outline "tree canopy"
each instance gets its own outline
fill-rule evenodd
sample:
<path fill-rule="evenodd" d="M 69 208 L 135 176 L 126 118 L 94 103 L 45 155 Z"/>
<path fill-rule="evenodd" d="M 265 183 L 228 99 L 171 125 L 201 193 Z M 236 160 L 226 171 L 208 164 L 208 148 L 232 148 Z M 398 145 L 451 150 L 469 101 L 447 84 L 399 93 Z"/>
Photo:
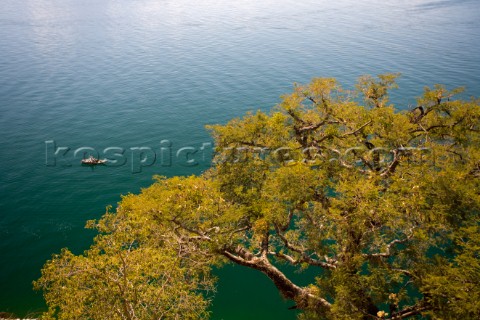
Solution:
<path fill-rule="evenodd" d="M 81 255 L 74 255 L 66 249 L 47 262 L 34 286 L 43 290 L 49 309 L 43 318 L 74 319 L 195 319 L 207 317 L 214 284 L 210 269 L 230 262 L 260 271 L 273 281 L 283 298 L 293 300 L 303 319 L 402 319 L 418 316 L 429 316 L 440 319 L 480 318 L 480 107 L 478 99 L 462 100 L 455 97 L 462 89 L 447 90 L 442 84 L 426 89 L 413 108 L 396 108 L 389 102 L 388 91 L 396 86 L 397 74 L 384 74 L 377 77 L 365 76 L 360 78 L 354 91 L 344 90 L 333 78 L 316 78 L 306 85 L 295 85 L 292 93 L 282 97 L 281 103 L 268 113 L 259 111 L 221 125 L 208 126 L 215 140 L 216 153 L 213 166 L 200 176 L 166 178 L 157 176 L 154 184 L 140 193 L 124 196 L 115 211 L 110 209 L 99 221 L 91 221 L 87 225 L 100 231 L 91 248 Z M 284 264 L 300 270 L 314 270 L 317 276 L 309 286 L 299 286 L 283 272 Z"/>

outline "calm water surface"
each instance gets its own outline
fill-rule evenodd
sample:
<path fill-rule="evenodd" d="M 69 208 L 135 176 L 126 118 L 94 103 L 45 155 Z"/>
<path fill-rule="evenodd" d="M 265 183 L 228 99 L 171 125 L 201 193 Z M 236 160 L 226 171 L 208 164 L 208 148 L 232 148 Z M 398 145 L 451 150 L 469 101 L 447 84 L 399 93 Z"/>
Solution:
<path fill-rule="evenodd" d="M 100 217 L 106 205 L 117 203 L 120 194 L 135 192 L 150 184 L 153 174 L 172 175 L 199 174 L 209 163 L 197 154 L 198 166 L 187 166 L 186 159 L 174 155 L 183 147 L 198 149 L 210 140 L 204 124 L 223 123 L 250 110 L 268 109 L 278 103 L 280 95 L 289 91 L 293 82 L 305 83 L 315 76 L 336 77 L 349 88 L 359 75 L 401 71 L 400 88 L 393 95 L 394 102 L 405 108 L 413 104 L 425 85 L 441 82 L 450 87 L 466 85 L 468 94 L 480 96 L 480 1 L 386 0 L 382 1 L 246 0 L 225 1 L 111 0 L 2 0 L 0 16 L 0 310 L 23 314 L 43 309 L 42 295 L 31 291 L 31 281 L 39 277 L 41 266 L 50 256 L 65 246 L 79 253 L 90 245 L 92 232 L 82 229 L 86 220 Z M 214 319 L 294 319 L 296 315 L 286 309 L 292 303 L 282 301 L 272 284 L 264 276 L 237 266 L 220 271 L 218 294 L 213 307 Z M 72 151 L 81 147 L 90 147 L 100 151 L 107 147 L 124 148 L 127 161 L 123 167 L 82 168 Z M 134 147 L 151 147 L 157 154 L 156 163 L 139 171 L 131 167 Z M 70 151 L 53 166 L 50 146 L 44 142 L 53 140 L 60 147 L 70 147 Z M 160 150 L 162 140 L 169 140 L 173 156 L 172 165 L 162 162 Z M 305 281 L 306 276 L 300 276 L 298 282 Z"/>

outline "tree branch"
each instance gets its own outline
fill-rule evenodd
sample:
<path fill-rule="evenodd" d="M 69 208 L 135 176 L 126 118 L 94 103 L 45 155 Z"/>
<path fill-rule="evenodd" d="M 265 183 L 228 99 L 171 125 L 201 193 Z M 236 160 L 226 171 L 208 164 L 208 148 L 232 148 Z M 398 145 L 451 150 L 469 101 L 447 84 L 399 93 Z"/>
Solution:
<path fill-rule="evenodd" d="M 346 137 L 350 135 L 355 135 L 359 132 L 364 128 L 373 122 L 371 120 L 361 126 L 357 129 L 343 134 L 340 136 L 339 137 L 339 138 L 343 138 Z"/>
<path fill-rule="evenodd" d="M 207 236 L 206 233 L 199 230 L 193 229 L 189 227 L 175 219 L 172 219 L 171 221 L 178 226 L 189 232 L 197 235 L 198 237 L 195 238 L 207 240 L 211 241 L 210 237 Z M 208 230 L 215 230 L 215 228 L 212 228 Z"/>
<path fill-rule="evenodd" d="M 384 257 L 388 257 L 392 256 L 392 252 L 391 251 L 394 245 L 399 244 L 405 243 L 413 237 L 413 226 L 410 230 L 411 234 L 404 239 L 395 239 L 390 242 L 387 246 L 386 251 L 382 253 L 376 253 L 364 254 L 362 255 L 368 258 Z"/>
<path fill-rule="evenodd" d="M 425 128 L 419 124 L 420 127 L 421 128 L 410 131 L 410 133 L 421 132 L 428 132 L 434 129 L 439 128 L 443 128 L 450 127 L 447 125 L 433 125 L 427 128 Z"/>
<path fill-rule="evenodd" d="M 394 320 L 398 320 L 407 318 L 412 316 L 417 315 L 424 311 L 431 309 L 426 303 L 426 302 L 422 300 L 418 303 L 412 306 L 405 307 L 405 308 L 400 311 L 393 314 L 392 315 L 391 319 Z"/>
<path fill-rule="evenodd" d="M 400 153 L 398 149 L 396 149 L 392 151 L 394 155 L 394 159 L 393 160 L 387 168 L 383 170 L 380 176 L 385 177 L 395 172 L 395 170 L 399 163 L 399 153 Z"/>
<path fill-rule="evenodd" d="M 322 126 L 326 124 L 337 124 L 340 122 L 336 120 L 324 120 L 320 122 L 315 124 L 308 125 L 298 129 L 298 133 L 302 133 L 306 131 L 312 131 L 317 129 Z"/>
<path fill-rule="evenodd" d="M 331 304 L 326 300 L 313 294 L 307 289 L 299 286 L 295 284 L 289 279 L 279 270 L 275 266 L 271 264 L 269 260 L 264 257 L 255 257 L 251 252 L 240 246 L 238 246 L 234 249 L 224 248 L 218 252 L 234 263 L 257 270 L 263 273 L 272 280 L 277 288 L 285 298 L 290 299 L 295 301 L 300 309 L 313 308 L 311 309 L 323 308 L 327 310 L 331 309 Z"/>
<path fill-rule="evenodd" d="M 286 248 L 290 250 L 298 253 L 303 254 L 304 250 L 296 247 L 291 244 L 286 238 L 281 230 L 276 223 L 275 225 L 274 223 L 275 230 L 277 234 L 280 238 L 284 244 Z"/>
<path fill-rule="evenodd" d="M 295 114 L 293 110 L 287 110 L 287 112 L 294 120 L 303 124 L 305 124 L 305 121 L 304 121 L 299 117 Z"/>
<path fill-rule="evenodd" d="M 286 223 L 280 227 L 277 224 L 278 229 L 282 232 L 285 232 L 288 228 L 293 220 L 294 210 L 289 210 L 288 218 Z"/>
<path fill-rule="evenodd" d="M 269 248 L 269 239 L 270 235 L 269 231 L 266 231 L 262 239 L 261 246 L 260 256 L 268 260 L 267 256 Z"/>
<path fill-rule="evenodd" d="M 286 261 L 292 264 L 292 265 L 296 265 L 302 263 L 306 263 L 312 266 L 316 266 L 321 267 L 325 269 L 333 270 L 337 268 L 334 264 L 321 261 L 312 258 L 304 254 L 301 258 L 295 259 L 289 255 L 279 252 L 269 252 L 270 255 L 273 255 Z"/>
<path fill-rule="evenodd" d="M 275 229 L 277 234 L 284 244 L 285 247 L 290 250 L 297 253 L 301 256 L 298 260 L 288 255 L 281 253 L 274 252 L 270 252 L 270 254 L 274 255 L 287 261 L 294 265 L 304 262 L 309 264 L 309 265 L 322 267 L 326 269 L 334 269 L 337 267 L 333 264 L 329 263 L 320 261 L 312 258 L 307 254 L 305 250 L 296 247 L 288 241 L 277 224 L 274 224 Z"/>

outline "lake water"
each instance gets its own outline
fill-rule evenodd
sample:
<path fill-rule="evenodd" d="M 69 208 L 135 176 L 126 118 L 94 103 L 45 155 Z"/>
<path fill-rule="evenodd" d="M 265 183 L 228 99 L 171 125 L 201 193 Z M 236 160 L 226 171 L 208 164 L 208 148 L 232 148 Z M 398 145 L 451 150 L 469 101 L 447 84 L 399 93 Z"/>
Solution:
<path fill-rule="evenodd" d="M 401 71 L 400 88 L 393 93 L 393 101 L 403 108 L 415 103 L 414 97 L 421 94 L 423 86 L 441 82 L 450 87 L 467 86 L 467 95 L 480 96 L 480 1 L 441 0 L 325 1 L 303 0 L 237 0 L 233 1 L 151 0 L 2 0 L 0 14 L 0 310 L 24 314 L 43 309 L 41 294 L 32 291 L 31 282 L 38 277 L 43 263 L 64 246 L 78 253 L 89 246 L 93 233 L 82 228 L 86 220 L 100 217 L 107 205 L 115 205 L 121 194 L 138 191 L 151 183 L 154 173 L 168 176 L 200 173 L 207 168 L 211 139 L 204 128 L 204 124 L 223 123 L 250 110 L 266 110 L 278 103 L 280 95 L 290 91 L 294 82 L 304 83 L 317 76 L 337 77 L 346 87 L 351 87 L 359 75 Z M 296 314 L 286 309 L 293 303 L 282 301 L 271 282 L 261 274 L 236 266 L 221 271 L 217 297 L 212 308 L 214 319 L 294 319 Z M 125 166 L 81 167 L 74 151 L 87 146 L 102 155 L 106 147 L 125 149 Z M 187 153 L 196 150 L 193 163 L 187 161 Z M 140 163 L 141 153 L 148 158 L 144 163 Z"/>

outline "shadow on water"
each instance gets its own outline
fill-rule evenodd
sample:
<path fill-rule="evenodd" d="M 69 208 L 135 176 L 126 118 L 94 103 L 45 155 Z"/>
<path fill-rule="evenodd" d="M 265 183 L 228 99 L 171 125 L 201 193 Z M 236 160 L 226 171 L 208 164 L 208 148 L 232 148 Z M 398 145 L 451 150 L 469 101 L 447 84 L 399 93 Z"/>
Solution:
<path fill-rule="evenodd" d="M 91 169 L 90 171 L 94 172 L 97 167 L 106 167 L 106 164 L 102 163 L 96 164 L 88 164 L 82 163 L 81 166 L 83 167 L 87 167 Z"/>

